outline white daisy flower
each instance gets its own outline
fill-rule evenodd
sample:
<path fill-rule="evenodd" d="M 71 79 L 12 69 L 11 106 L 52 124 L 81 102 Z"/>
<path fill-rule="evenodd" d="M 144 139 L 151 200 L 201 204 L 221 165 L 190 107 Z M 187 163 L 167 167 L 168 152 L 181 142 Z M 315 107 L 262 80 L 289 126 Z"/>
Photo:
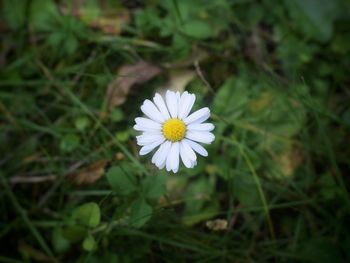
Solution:
<path fill-rule="evenodd" d="M 210 132 L 214 129 L 214 125 L 210 123 L 202 123 L 210 117 L 210 110 L 206 107 L 189 114 L 195 101 L 195 95 L 184 91 L 181 96 L 179 92 L 166 91 L 165 102 L 160 94 L 156 93 L 152 101 L 146 99 L 141 107 L 142 112 L 148 117 L 139 117 L 135 119 L 136 124 L 134 129 L 143 133 L 136 137 L 138 145 L 143 146 L 140 150 L 140 155 L 146 155 L 159 146 L 152 158 L 152 162 L 160 169 L 166 168 L 167 171 L 178 172 L 180 159 L 187 168 L 193 168 L 197 163 L 197 157 L 195 152 L 203 156 L 207 156 L 208 152 L 198 143 L 210 144 L 216 137 Z"/>

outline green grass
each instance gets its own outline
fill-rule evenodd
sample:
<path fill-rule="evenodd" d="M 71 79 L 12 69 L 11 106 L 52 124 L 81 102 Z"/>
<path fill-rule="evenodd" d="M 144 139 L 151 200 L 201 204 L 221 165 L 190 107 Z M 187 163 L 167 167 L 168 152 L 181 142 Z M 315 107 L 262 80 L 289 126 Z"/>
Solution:
<path fill-rule="evenodd" d="M 350 213 L 349 180 L 349 140 L 350 118 L 348 79 L 350 42 L 349 4 L 344 0 L 318 2 L 314 0 L 277 1 L 192 1 L 178 0 L 156 1 L 88 1 L 80 7 L 77 1 L 3 1 L 0 21 L 2 38 L 0 59 L 0 262 L 318 262 L 349 262 L 350 230 L 347 222 Z M 196 94 L 195 108 L 210 107 L 216 140 L 207 148 L 209 156 L 200 160 L 194 169 L 181 168 L 177 175 L 158 170 L 150 163 L 151 156 L 139 157 L 135 139 L 134 118 L 141 115 L 140 105 L 173 80 L 187 82 L 178 88 Z M 106 99 L 108 85 L 116 79 L 122 81 L 133 76 L 118 75 L 118 71 L 126 65 L 136 64 L 142 60 L 160 67 L 162 72 L 148 81 L 132 86 L 126 95 L 126 102 L 111 108 Z M 208 227 L 208 222 L 219 219 L 227 224 L 218 230 Z M 112 21 L 114 32 L 106 33 L 107 29 L 95 21 Z M 189 71 L 193 77 L 188 81 L 184 81 Z M 83 178 L 86 184 L 78 184 L 78 178 Z M 122 16 L 121 9 L 130 17 Z M 74 15 L 78 9 L 82 16 Z"/>

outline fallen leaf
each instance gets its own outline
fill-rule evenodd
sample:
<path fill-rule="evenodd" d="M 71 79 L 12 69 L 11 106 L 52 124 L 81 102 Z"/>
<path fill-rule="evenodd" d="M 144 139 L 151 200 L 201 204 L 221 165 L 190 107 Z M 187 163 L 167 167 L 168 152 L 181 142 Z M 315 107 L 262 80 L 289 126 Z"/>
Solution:
<path fill-rule="evenodd" d="M 206 222 L 206 225 L 208 229 L 215 231 L 220 231 L 227 230 L 228 228 L 228 221 L 223 219 L 214 219 L 216 220 L 211 220 Z"/>
<path fill-rule="evenodd" d="M 59 262 L 54 258 L 52 258 L 48 256 L 43 252 L 40 250 L 33 247 L 22 240 L 20 240 L 18 244 L 18 250 L 24 257 L 28 259 L 32 259 L 36 262 Z"/>
<path fill-rule="evenodd" d="M 120 161 L 124 159 L 125 157 L 125 155 L 121 152 L 117 152 L 115 155 L 115 160 Z"/>
<path fill-rule="evenodd" d="M 146 82 L 153 78 L 161 73 L 161 68 L 155 65 L 148 63 L 144 61 L 141 61 L 135 64 L 122 66 L 118 71 L 116 79 L 111 82 L 108 86 L 106 96 L 106 103 L 109 109 L 113 108 L 124 103 L 130 90 L 135 84 L 141 84 Z"/>
<path fill-rule="evenodd" d="M 261 93 L 261 95 L 256 99 L 251 101 L 250 105 L 249 103 L 249 108 L 252 113 L 258 113 L 265 109 L 266 107 L 270 106 L 274 98 L 274 96 L 271 92 L 265 91 Z"/>
<path fill-rule="evenodd" d="M 88 23 L 91 27 L 102 31 L 103 32 L 108 34 L 119 35 L 121 32 L 123 27 L 130 22 L 130 16 L 127 10 L 122 10 L 115 12 L 97 17 Z"/>
<path fill-rule="evenodd" d="M 84 168 L 81 169 L 76 172 L 69 174 L 68 177 L 73 184 L 78 185 L 89 185 L 93 184 L 98 180 L 101 178 L 105 171 L 105 168 L 108 162 L 109 161 L 105 159 L 101 159 Z"/>
<path fill-rule="evenodd" d="M 304 159 L 304 153 L 301 148 L 294 146 L 295 147 L 291 147 L 291 148 L 275 157 L 275 160 L 281 172 L 284 176 L 289 177 L 293 175 L 296 169 L 300 166 Z"/>
<path fill-rule="evenodd" d="M 171 70 L 170 73 L 169 81 L 168 82 L 167 87 L 171 87 L 172 90 L 175 91 L 183 92 L 184 91 L 186 86 L 193 80 L 196 75 L 195 71 L 191 70 Z"/>
<path fill-rule="evenodd" d="M 130 12 L 126 9 L 120 9 L 111 11 L 111 8 L 108 8 L 108 6 L 104 6 L 101 4 L 88 6 L 84 5 L 83 1 L 73 1 L 73 10 L 71 7 L 64 5 L 59 6 L 60 10 L 63 14 L 68 16 L 73 15 L 90 27 L 101 31 L 108 34 L 119 35 L 125 25 L 127 25 L 130 21 Z"/>

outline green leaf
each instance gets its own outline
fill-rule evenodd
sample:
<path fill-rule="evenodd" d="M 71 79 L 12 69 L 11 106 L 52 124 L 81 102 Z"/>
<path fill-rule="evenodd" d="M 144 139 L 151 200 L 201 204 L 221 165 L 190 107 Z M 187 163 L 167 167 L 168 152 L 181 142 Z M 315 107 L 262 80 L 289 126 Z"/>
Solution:
<path fill-rule="evenodd" d="M 143 225 L 149 221 L 152 215 L 152 211 L 153 211 L 152 207 L 148 204 L 144 198 L 140 198 L 135 201 L 134 202 L 131 207 L 130 219 L 130 223 L 132 226 L 139 227 L 143 226 Z"/>
<path fill-rule="evenodd" d="M 243 113 L 245 104 L 247 104 L 249 100 L 249 95 L 248 97 L 249 92 L 248 87 L 249 89 L 249 83 L 243 78 L 229 77 L 220 89 L 215 98 L 213 103 L 212 110 L 214 113 L 225 117 L 230 119 L 234 119 Z"/>
<path fill-rule="evenodd" d="M 77 148 L 79 146 L 80 142 L 80 137 L 74 134 L 70 134 L 65 136 L 61 139 L 60 145 L 60 149 L 64 152 L 71 152 Z"/>
<path fill-rule="evenodd" d="M 70 243 L 63 235 L 63 230 L 60 228 L 58 227 L 54 229 L 52 235 L 52 243 L 54 250 L 58 253 L 63 253 L 67 251 L 70 247 Z"/>
<path fill-rule="evenodd" d="M 343 112 L 343 113 L 341 117 L 344 124 L 346 126 L 349 128 L 350 128 L 350 108 L 349 108 L 347 109 Z"/>
<path fill-rule="evenodd" d="M 25 16 L 27 1 L 23 0 L 4 0 L 2 3 L 2 14 L 9 26 L 13 29 L 18 29 L 24 25 L 25 21 Z"/>
<path fill-rule="evenodd" d="M 116 109 L 112 109 L 111 116 L 112 121 L 114 122 L 118 122 L 122 120 L 123 120 L 124 115 L 122 110 L 118 108 L 114 108 Z"/>
<path fill-rule="evenodd" d="M 142 187 L 143 191 L 145 194 L 146 198 L 153 199 L 157 199 L 161 196 L 166 192 L 166 182 L 167 176 L 162 174 L 158 174 L 154 175 L 148 176 L 142 181 Z"/>
<path fill-rule="evenodd" d="M 128 195 L 135 191 L 137 189 L 136 184 L 136 179 L 133 175 L 125 173 L 123 169 L 120 169 L 122 168 L 118 166 L 114 166 L 109 169 L 109 170 L 107 174 L 107 179 L 112 188 L 117 194 L 124 195 Z"/>
<path fill-rule="evenodd" d="M 189 213 L 183 216 L 182 221 L 184 225 L 190 226 L 198 223 L 211 218 L 217 214 L 219 210 L 219 205 L 217 200 L 214 200 L 213 202 L 199 211 L 195 213 Z"/>
<path fill-rule="evenodd" d="M 298 254 L 302 256 L 309 261 L 306 262 L 323 263 L 330 263 L 328 262 L 336 263 L 340 263 L 345 262 L 343 259 L 339 246 L 328 240 L 320 238 L 322 239 L 319 239 L 309 240 L 301 249 L 298 253 Z"/>
<path fill-rule="evenodd" d="M 207 203 L 211 200 L 211 196 L 213 192 L 214 188 L 214 184 L 208 179 L 204 177 L 202 177 L 195 181 L 192 181 L 188 188 L 186 192 L 186 213 L 189 214 L 194 214 L 200 212 L 205 205 Z"/>
<path fill-rule="evenodd" d="M 87 227 L 91 227 L 91 228 L 95 227 L 100 223 L 100 219 L 101 215 L 100 214 L 100 210 L 99 205 L 93 202 L 89 202 L 91 203 L 86 203 L 78 207 L 75 211 L 73 216 L 77 221 L 79 223 Z"/>
<path fill-rule="evenodd" d="M 78 117 L 75 121 L 75 123 L 74 123 L 76 128 L 80 131 L 84 131 L 90 124 L 90 119 L 86 116 L 82 116 Z"/>
<path fill-rule="evenodd" d="M 85 227 L 77 225 L 71 225 L 73 226 L 69 226 L 63 229 L 62 233 L 63 237 L 72 242 L 76 242 L 81 240 L 85 237 L 87 233 L 87 229 Z"/>
<path fill-rule="evenodd" d="M 297 25 L 298 29 L 308 37 L 324 42 L 329 41 L 333 34 L 333 22 L 337 17 L 340 13 L 339 4 L 339 0 L 331 0 L 333 1 L 325 0 L 283 0 L 294 22 Z"/>
<path fill-rule="evenodd" d="M 328 174 L 325 174 L 321 175 L 318 181 L 318 185 L 319 193 L 323 198 L 327 200 L 331 199 L 335 199 L 336 197 L 341 195 L 341 190 L 336 183 L 332 175 L 327 173 Z"/>
<path fill-rule="evenodd" d="M 67 34 L 65 38 L 65 42 L 63 43 L 66 53 L 70 55 L 74 54 L 78 47 L 78 41 L 74 34 Z"/>
<path fill-rule="evenodd" d="M 97 248 L 97 244 L 94 238 L 91 234 L 88 234 L 83 241 L 82 246 L 84 250 L 89 252 L 95 250 Z"/>
<path fill-rule="evenodd" d="M 126 142 L 128 139 L 130 135 L 129 131 L 127 130 L 123 131 L 121 131 L 116 133 L 116 139 L 120 142 Z"/>
<path fill-rule="evenodd" d="M 253 178 L 253 175 L 249 173 L 248 175 L 247 173 L 235 172 L 233 178 L 233 193 L 236 198 L 245 206 L 243 207 L 256 207 L 261 205 L 261 202 L 259 192 L 256 184 Z"/>
<path fill-rule="evenodd" d="M 192 20 L 185 23 L 182 28 L 184 33 L 189 36 L 195 38 L 199 39 L 203 39 L 211 37 L 213 35 L 213 31 L 209 24 L 207 22 L 200 20 Z"/>
<path fill-rule="evenodd" d="M 56 4 L 51 0 L 33 0 L 32 2 L 31 0 L 30 11 L 30 15 L 29 19 L 31 25 L 34 30 L 47 31 L 53 31 L 54 27 L 54 26 L 59 20 L 60 16 L 57 9 Z"/>

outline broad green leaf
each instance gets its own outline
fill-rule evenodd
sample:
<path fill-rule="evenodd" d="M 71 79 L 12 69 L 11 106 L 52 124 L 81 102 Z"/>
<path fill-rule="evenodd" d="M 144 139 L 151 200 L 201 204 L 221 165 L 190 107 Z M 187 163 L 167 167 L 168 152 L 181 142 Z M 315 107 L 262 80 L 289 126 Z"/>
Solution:
<path fill-rule="evenodd" d="M 84 131 L 90 124 L 90 119 L 86 116 L 81 116 L 76 119 L 74 124 L 75 124 L 76 129 L 80 131 Z"/>
<path fill-rule="evenodd" d="M 323 263 L 330 263 L 328 262 L 337 263 L 342 263 L 344 262 L 342 254 L 338 246 L 332 242 L 328 240 L 324 239 L 319 239 L 309 240 L 297 253 L 304 257 L 304 258 L 309 261 L 306 262 Z"/>
<path fill-rule="evenodd" d="M 211 218 L 217 214 L 219 210 L 219 205 L 217 200 L 214 200 L 213 202 L 199 211 L 195 213 L 187 213 L 183 216 L 182 220 L 183 224 L 190 226 L 198 223 Z"/>
<path fill-rule="evenodd" d="M 136 184 L 136 178 L 130 173 L 126 173 L 121 167 L 117 166 L 112 166 L 107 173 L 107 179 L 113 190 L 115 192 L 120 195 L 128 195 L 135 191 L 137 189 Z"/>
<path fill-rule="evenodd" d="M 79 146 L 80 142 L 80 137 L 74 134 L 70 134 L 63 137 L 60 142 L 60 149 L 64 152 L 71 152 L 77 148 Z"/>
<path fill-rule="evenodd" d="M 64 48 L 66 52 L 66 54 L 71 55 L 77 50 L 78 44 L 78 40 L 74 34 L 70 33 L 71 34 L 66 34 L 65 39 L 65 41 L 63 43 Z"/>
<path fill-rule="evenodd" d="M 83 241 L 82 246 L 84 250 L 89 252 L 95 250 L 97 248 L 97 244 L 94 238 L 91 234 L 88 234 Z"/>
<path fill-rule="evenodd" d="M 63 235 L 63 229 L 58 227 L 54 229 L 52 233 L 52 243 L 54 250 L 58 253 L 63 253 L 67 251 L 70 247 L 70 243 Z"/>
<path fill-rule="evenodd" d="M 193 20 L 186 22 L 182 27 L 183 32 L 187 35 L 194 38 L 201 39 L 209 38 L 209 37 L 213 36 L 213 31 L 209 24 L 206 22 L 202 20 Z"/>
<path fill-rule="evenodd" d="M 244 111 L 244 106 L 248 103 L 249 99 L 249 84 L 245 78 L 229 77 L 220 89 L 215 97 L 212 108 L 213 113 L 227 118 L 231 120 L 236 118 L 241 115 Z"/>
<path fill-rule="evenodd" d="M 211 196 L 213 192 L 214 188 L 214 184 L 209 179 L 205 177 L 202 177 L 197 180 L 191 182 L 186 192 L 185 199 L 186 197 L 186 213 L 193 214 L 200 212 L 203 207 L 207 203 L 211 200 Z"/>
<path fill-rule="evenodd" d="M 35 0 L 31 1 L 30 9 L 29 22 L 33 29 L 43 31 L 51 31 L 53 30 L 55 25 L 59 20 L 60 16 L 56 6 L 55 2 L 51 0 Z"/>
<path fill-rule="evenodd" d="M 140 227 L 147 223 L 150 219 L 151 218 L 153 209 L 152 208 L 146 201 L 145 199 L 141 198 L 140 198 L 135 201 L 134 202 L 131 207 L 130 219 L 130 223 L 131 225 L 136 227 Z"/>
<path fill-rule="evenodd" d="M 26 9 L 27 1 L 25 0 L 6 0 L 2 1 L 2 10 L 1 12 L 7 23 L 12 29 L 18 29 L 24 25 L 26 16 Z"/>
<path fill-rule="evenodd" d="M 97 226 L 100 222 L 100 217 L 101 217 L 99 205 L 93 202 L 89 202 L 91 203 L 86 203 L 78 207 L 74 212 L 73 216 L 77 221 L 79 223 L 87 227 L 91 227 L 92 228 Z"/>
<path fill-rule="evenodd" d="M 345 126 L 349 128 L 350 128 L 350 108 L 347 108 L 343 113 L 341 117 L 342 117 L 342 120 Z"/>
<path fill-rule="evenodd" d="M 324 42 L 328 41 L 332 37 L 333 31 L 333 23 L 339 14 L 339 0 L 333 0 L 332 1 L 326 0 L 284 0 L 285 5 L 292 18 L 294 23 L 297 25 L 298 29 L 302 32 L 308 37 Z"/>
<path fill-rule="evenodd" d="M 323 198 L 327 200 L 331 199 L 335 199 L 336 197 L 341 195 L 341 190 L 340 188 L 335 181 L 335 180 L 330 173 L 326 173 L 326 174 L 321 175 L 317 183 L 319 189 L 319 193 Z"/>
<path fill-rule="evenodd" d="M 120 142 L 126 142 L 130 136 L 130 132 L 127 130 L 123 131 L 120 131 L 116 133 L 116 139 Z"/>
<path fill-rule="evenodd" d="M 113 122 L 118 122 L 122 120 L 123 120 L 124 115 L 122 110 L 118 108 L 114 108 L 113 110 L 112 108 L 111 115 L 112 116 L 110 116 Z"/>
<path fill-rule="evenodd" d="M 277 48 L 277 52 L 285 69 L 287 73 L 290 72 L 294 72 L 300 69 L 300 67 L 306 64 L 311 62 L 314 57 L 319 47 L 315 44 L 302 39 L 285 28 L 279 27 L 280 31 L 281 38 L 281 42 Z"/>
<path fill-rule="evenodd" d="M 76 242 L 81 240 L 85 237 L 87 233 L 87 229 L 85 227 L 77 225 L 71 225 L 73 226 L 69 226 L 63 229 L 62 234 L 64 238 L 72 242 Z"/>
<path fill-rule="evenodd" d="M 251 173 L 247 173 L 235 172 L 233 175 L 233 194 L 244 206 L 245 207 L 254 207 L 261 206 L 261 201 L 258 189 L 256 184 Z"/>
<path fill-rule="evenodd" d="M 144 192 L 146 197 L 150 199 L 157 199 L 161 196 L 166 192 L 166 182 L 167 176 L 162 174 L 157 174 L 155 175 L 151 175 L 146 177 L 142 182 L 142 186 L 143 192 Z"/>

